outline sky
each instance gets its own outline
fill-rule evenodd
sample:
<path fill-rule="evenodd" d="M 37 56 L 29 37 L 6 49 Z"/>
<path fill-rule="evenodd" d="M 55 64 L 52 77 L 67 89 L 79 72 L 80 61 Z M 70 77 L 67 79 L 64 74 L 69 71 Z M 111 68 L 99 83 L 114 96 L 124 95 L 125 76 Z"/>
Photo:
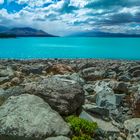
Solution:
<path fill-rule="evenodd" d="M 96 31 L 114 33 L 138 34 L 140 34 L 140 0 L 0 0 L 0 24 L 9 27 L 30 27 L 40 29 L 52 34 L 57 35 L 63 36 L 80 32 L 87 32 Z"/>

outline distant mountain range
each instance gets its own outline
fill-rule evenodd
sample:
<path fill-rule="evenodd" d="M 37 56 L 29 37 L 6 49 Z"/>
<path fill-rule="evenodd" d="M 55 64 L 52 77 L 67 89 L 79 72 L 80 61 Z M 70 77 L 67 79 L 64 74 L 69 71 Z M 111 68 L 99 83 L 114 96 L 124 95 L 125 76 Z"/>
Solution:
<path fill-rule="evenodd" d="M 8 30 L 8 28 L 4 26 L 1 26 L 0 24 L 0 32 L 3 32 Z"/>
<path fill-rule="evenodd" d="M 0 24 L 0 38 L 15 37 L 57 37 L 54 35 L 52 35 L 45 32 L 41 30 L 33 29 L 35 28 L 26 27 L 22 27 L 8 28 L 4 26 L 1 26 Z M 115 33 L 102 32 L 98 31 L 87 31 L 89 32 L 85 32 L 77 33 L 69 35 L 71 37 L 140 37 L 140 34 L 131 34 Z"/>
<path fill-rule="evenodd" d="M 131 34 L 117 33 L 110 33 L 106 32 L 94 31 L 89 31 L 91 32 L 86 32 L 78 33 L 70 35 L 71 36 L 78 37 L 76 36 L 81 37 L 140 37 L 140 34 Z"/>
<path fill-rule="evenodd" d="M 3 26 L 0 26 L 0 36 L 9 36 L 24 37 L 54 37 L 56 36 L 47 33 L 41 30 L 34 29 L 29 27 L 19 28 L 15 28 L 9 29 Z"/>

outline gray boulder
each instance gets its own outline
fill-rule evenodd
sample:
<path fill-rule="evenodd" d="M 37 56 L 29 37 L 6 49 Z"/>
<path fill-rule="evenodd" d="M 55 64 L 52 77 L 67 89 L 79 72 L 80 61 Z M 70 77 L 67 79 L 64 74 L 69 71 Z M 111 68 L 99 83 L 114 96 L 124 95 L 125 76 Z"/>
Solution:
<path fill-rule="evenodd" d="M 112 124 L 112 122 L 108 122 L 103 120 L 99 118 L 94 117 L 90 115 L 84 111 L 80 114 L 80 117 L 92 122 L 96 122 L 98 125 L 99 129 L 100 129 L 107 134 L 109 134 L 120 133 L 119 129 Z"/>
<path fill-rule="evenodd" d="M 32 95 L 25 94 L 23 95 L 10 97 L 0 108 L 0 139 L 3 140 L 42 140 L 48 137 L 54 136 L 67 135 L 69 134 L 70 130 L 68 125 L 67 124 L 56 111 L 52 110 L 51 107 L 40 98 L 36 96 Z"/>
<path fill-rule="evenodd" d="M 0 84 L 3 84 L 11 80 L 10 79 L 7 75 L 7 77 L 0 77 Z"/>
<path fill-rule="evenodd" d="M 96 70 L 95 67 L 89 67 L 91 68 L 87 68 L 82 71 L 81 74 L 84 79 L 88 81 L 92 81 L 102 79 L 104 78 L 105 72 L 104 70 Z"/>
<path fill-rule="evenodd" d="M 5 98 L 3 97 L 4 91 L 4 90 L 0 88 L 0 106 L 5 102 Z"/>
<path fill-rule="evenodd" d="M 69 79 L 77 81 L 79 84 L 84 85 L 85 84 L 85 80 L 83 78 L 82 79 L 78 73 L 74 73 L 68 76 L 69 78 Z"/>
<path fill-rule="evenodd" d="M 78 73 L 71 73 L 73 74 L 61 75 L 55 75 L 55 76 L 60 78 L 69 80 L 73 80 L 80 84 L 80 85 L 84 85 L 85 83 L 84 79 L 82 79 Z"/>
<path fill-rule="evenodd" d="M 129 88 L 130 84 L 128 83 L 122 82 L 120 82 L 116 84 L 116 87 L 114 87 L 114 91 L 117 93 L 121 93 L 120 94 L 124 93 L 128 93 L 129 92 Z"/>
<path fill-rule="evenodd" d="M 14 74 L 13 70 L 9 67 L 5 68 L 0 70 L 0 77 L 8 77 L 6 76 L 10 77 L 13 77 L 14 75 Z"/>
<path fill-rule="evenodd" d="M 140 118 L 131 118 L 133 119 L 126 120 L 124 123 L 125 130 L 128 131 L 128 135 L 127 140 L 139 140 L 140 136 Z"/>
<path fill-rule="evenodd" d="M 84 102 L 84 92 L 82 87 L 78 82 L 74 80 L 68 79 L 64 76 L 64 77 L 59 75 L 55 75 L 51 77 L 49 77 L 38 82 L 31 83 L 27 83 L 25 87 L 25 89 L 28 93 L 32 94 L 36 94 L 36 95 L 41 97 L 42 98 L 48 103 L 49 103 L 51 107 L 62 115 L 67 115 L 75 113 L 79 113 L 80 110 L 82 105 Z"/>
<path fill-rule="evenodd" d="M 94 95 L 85 95 L 85 99 L 90 103 L 96 103 L 96 94 L 92 94 Z"/>
<path fill-rule="evenodd" d="M 128 72 L 130 73 L 132 77 L 140 77 L 140 65 L 136 66 L 135 66 L 131 68 Z"/>
<path fill-rule="evenodd" d="M 115 94 L 116 98 L 116 105 L 119 106 L 123 100 L 125 98 L 126 94 Z"/>
<path fill-rule="evenodd" d="M 0 84 L 4 84 L 4 83 L 9 81 L 14 77 L 14 73 L 12 69 L 8 67 L 6 68 L 4 68 L 0 69 Z"/>
<path fill-rule="evenodd" d="M 63 136 L 59 136 L 57 137 L 51 137 L 44 140 L 69 140 L 71 139 Z"/>
<path fill-rule="evenodd" d="M 0 97 L 4 95 L 4 89 L 0 88 Z"/>
<path fill-rule="evenodd" d="M 116 97 L 113 91 L 108 85 L 109 84 L 103 81 L 101 82 L 97 82 L 95 86 L 95 90 L 97 95 L 96 96 L 96 102 L 97 106 L 99 106 L 107 109 L 111 111 L 112 110 L 116 109 L 116 105 L 117 105 L 116 101 Z"/>
<path fill-rule="evenodd" d="M 96 85 L 90 84 L 85 84 L 83 88 L 84 88 L 84 90 L 88 92 L 90 94 L 91 92 L 91 94 L 95 92 L 94 90 L 95 86 Z"/>
<path fill-rule="evenodd" d="M 133 72 L 133 76 L 136 77 L 140 77 L 140 70 L 135 70 L 137 71 Z"/>
<path fill-rule="evenodd" d="M 118 81 L 122 81 L 127 82 L 131 81 L 132 77 L 131 78 L 130 74 L 125 73 L 125 74 L 118 76 L 117 79 Z"/>
<path fill-rule="evenodd" d="M 11 96 L 19 95 L 27 93 L 22 86 L 14 86 L 12 87 L 11 87 L 5 90 L 1 88 L 0 89 L 0 97 L 2 97 L 6 99 L 10 97 Z"/>
<path fill-rule="evenodd" d="M 40 64 L 35 64 L 37 65 L 30 65 L 32 66 L 26 65 L 24 65 L 24 68 L 23 66 L 21 71 L 27 75 L 31 74 L 29 73 L 36 74 L 41 74 L 43 70 L 44 66 Z"/>
<path fill-rule="evenodd" d="M 117 74 L 116 73 L 115 71 L 106 70 L 105 76 L 103 77 L 111 79 L 116 79 Z"/>
<path fill-rule="evenodd" d="M 99 107 L 95 105 L 90 104 L 86 104 L 84 105 L 83 106 L 84 110 L 86 110 L 88 112 L 94 114 L 92 115 L 97 115 L 103 117 L 101 118 L 105 117 L 109 117 L 109 110 L 101 107 Z"/>

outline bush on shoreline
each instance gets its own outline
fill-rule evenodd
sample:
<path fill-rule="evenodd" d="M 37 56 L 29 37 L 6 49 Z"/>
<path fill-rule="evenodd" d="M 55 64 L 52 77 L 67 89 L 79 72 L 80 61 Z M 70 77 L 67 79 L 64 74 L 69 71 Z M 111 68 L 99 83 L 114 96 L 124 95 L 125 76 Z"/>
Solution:
<path fill-rule="evenodd" d="M 94 137 L 95 133 L 96 129 L 97 131 L 98 126 L 96 122 L 90 122 L 84 119 L 74 116 L 70 116 L 66 118 L 66 120 L 70 125 L 71 131 L 72 129 L 73 135 L 72 140 L 90 140 Z"/>

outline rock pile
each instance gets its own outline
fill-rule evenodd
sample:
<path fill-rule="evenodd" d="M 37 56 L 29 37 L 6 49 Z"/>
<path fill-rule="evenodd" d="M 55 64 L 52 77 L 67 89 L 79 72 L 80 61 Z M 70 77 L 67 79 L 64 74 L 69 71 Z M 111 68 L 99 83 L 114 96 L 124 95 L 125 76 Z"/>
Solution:
<path fill-rule="evenodd" d="M 32 60 L 28 61 L 18 60 L 1 60 L 0 63 L 0 140 L 69 140 L 71 133 L 68 124 L 62 119 L 69 115 L 75 114 L 90 121 L 96 121 L 99 127 L 99 131 L 94 139 L 101 140 L 139 140 L 140 136 L 140 123 L 139 125 L 140 111 L 140 63 L 137 61 L 93 60 L 91 59 L 87 60 L 83 59 L 73 60 L 51 60 Z"/>

